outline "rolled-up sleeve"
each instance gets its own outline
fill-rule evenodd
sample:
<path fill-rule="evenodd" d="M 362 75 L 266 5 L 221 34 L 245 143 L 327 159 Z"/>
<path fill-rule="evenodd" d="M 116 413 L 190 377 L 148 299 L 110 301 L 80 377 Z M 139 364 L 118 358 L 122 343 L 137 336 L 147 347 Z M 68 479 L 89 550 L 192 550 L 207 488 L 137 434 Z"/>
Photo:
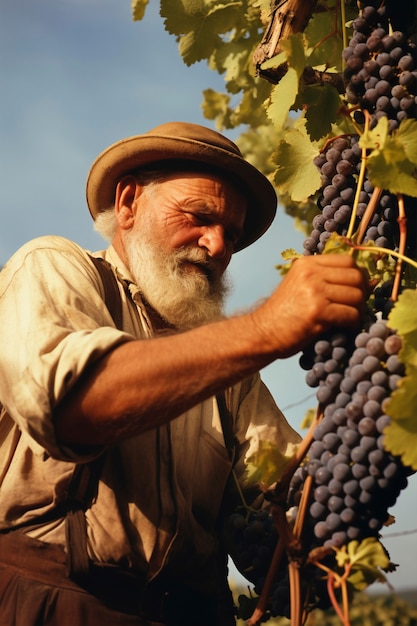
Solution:
<path fill-rule="evenodd" d="M 28 434 L 31 447 L 35 453 L 45 452 L 52 457 L 66 460 L 70 453 L 58 445 L 54 434 L 53 414 L 55 408 L 82 375 L 86 368 L 118 345 L 135 338 L 131 335 L 115 328 L 111 316 L 104 303 L 101 282 L 87 254 L 74 243 L 59 237 L 43 237 L 28 243 L 15 254 L 0 273 L 0 401 L 24 433 Z"/>

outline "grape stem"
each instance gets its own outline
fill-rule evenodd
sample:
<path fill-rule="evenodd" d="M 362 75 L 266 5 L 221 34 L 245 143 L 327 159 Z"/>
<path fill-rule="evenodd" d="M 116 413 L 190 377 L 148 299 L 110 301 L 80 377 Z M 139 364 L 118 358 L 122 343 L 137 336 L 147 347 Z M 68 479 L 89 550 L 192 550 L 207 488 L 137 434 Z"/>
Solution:
<path fill-rule="evenodd" d="M 400 237 L 398 249 L 400 254 L 404 255 L 406 247 L 407 232 L 406 228 L 407 220 L 405 210 L 404 200 L 402 194 L 397 194 L 399 215 L 397 220 L 399 225 Z M 395 270 L 393 286 L 391 294 L 391 298 L 394 302 L 397 300 L 402 278 L 402 259 L 397 259 Z"/>
<path fill-rule="evenodd" d="M 363 185 L 365 179 L 366 167 L 366 149 L 362 147 L 361 160 L 361 165 L 358 179 L 357 183 L 355 196 L 352 211 L 351 217 L 347 234 L 347 238 L 349 239 L 352 237 L 357 214 L 357 209 L 359 202 L 360 195 Z M 369 128 L 370 121 L 370 117 L 365 110 L 365 125 L 364 129 L 366 132 Z"/>
<path fill-rule="evenodd" d="M 349 563 L 345 564 L 343 575 L 340 575 L 333 571 L 318 560 L 314 558 L 309 560 L 317 567 L 327 573 L 327 588 L 329 599 L 343 626 L 350 626 L 349 611 L 349 602 L 347 586 L 347 580 L 350 574 L 352 565 Z M 335 588 L 341 588 L 342 594 L 342 603 L 343 611 L 341 608 L 335 595 Z"/>
<path fill-rule="evenodd" d="M 271 512 L 279 537 L 260 597 L 254 612 L 248 622 L 248 626 L 256 626 L 265 612 L 271 587 L 285 551 L 290 558 L 289 569 L 291 604 L 291 626 L 301 626 L 301 601 L 299 569 L 296 563 L 300 553 L 300 546 L 299 541 L 306 515 L 312 482 L 307 480 L 303 490 L 295 524 L 292 532 L 285 513 L 289 485 L 294 472 L 304 459 L 313 440 L 313 434 L 316 427 L 321 420 L 323 415 L 322 407 L 319 405 L 315 416 L 306 435 L 300 444 L 295 455 L 288 465 L 278 484 L 271 492 Z"/>
<path fill-rule="evenodd" d="M 347 36 L 346 21 L 347 21 L 346 17 L 346 13 L 345 2 L 342 1 L 340 4 L 341 14 L 341 20 L 342 38 L 343 48 L 345 49 L 347 46 Z"/>
<path fill-rule="evenodd" d="M 296 453 L 288 463 L 282 476 L 276 486 L 268 492 L 268 499 L 273 503 L 279 506 L 284 502 L 286 504 L 289 485 L 294 473 L 298 467 L 303 461 L 313 440 L 314 431 L 316 427 L 320 422 L 323 416 L 323 411 L 321 406 L 319 403 L 316 414 L 312 422 L 306 435 L 299 445 Z"/>
<path fill-rule="evenodd" d="M 359 251 L 364 251 L 382 255 L 390 255 L 407 263 L 417 269 L 417 261 L 415 261 L 401 253 L 393 250 L 382 247 L 376 246 L 366 246 L 358 245 L 351 241 L 346 241 L 347 245 L 351 246 L 354 250 Z"/>
<path fill-rule="evenodd" d="M 269 569 L 260 595 L 255 609 L 252 615 L 247 622 L 248 626 L 256 626 L 261 623 L 261 621 L 266 611 L 269 597 L 269 593 L 281 561 L 284 554 L 285 544 L 283 537 L 280 537 L 275 548 Z"/>
<path fill-rule="evenodd" d="M 375 212 L 382 194 L 382 189 L 376 187 L 373 191 L 369 202 L 362 218 L 361 219 L 360 225 L 354 237 L 355 242 L 361 244 L 368 228 L 370 222 Z"/>

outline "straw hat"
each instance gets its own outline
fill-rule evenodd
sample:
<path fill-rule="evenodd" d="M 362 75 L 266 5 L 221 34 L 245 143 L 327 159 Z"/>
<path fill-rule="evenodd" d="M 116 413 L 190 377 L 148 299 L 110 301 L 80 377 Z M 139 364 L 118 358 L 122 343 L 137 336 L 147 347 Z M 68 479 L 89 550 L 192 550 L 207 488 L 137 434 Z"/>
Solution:
<path fill-rule="evenodd" d="M 248 209 L 242 236 L 235 247 L 235 252 L 246 247 L 263 235 L 273 221 L 276 212 L 277 198 L 273 186 L 263 174 L 244 159 L 238 147 L 231 141 L 215 131 L 199 125 L 180 122 L 170 122 L 157 127 L 144 134 L 126 138 L 110 146 L 97 157 L 89 172 L 86 189 L 87 203 L 91 214 L 94 220 L 98 213 L 107 209 L 114 205 L 116 185 L 122 176 L 132 171 L 151 164 L 172 161 L 172 172 L 176 169 L 176 161 L 186 161 L 213 167 L 234 182 L 248 199 Z"/>

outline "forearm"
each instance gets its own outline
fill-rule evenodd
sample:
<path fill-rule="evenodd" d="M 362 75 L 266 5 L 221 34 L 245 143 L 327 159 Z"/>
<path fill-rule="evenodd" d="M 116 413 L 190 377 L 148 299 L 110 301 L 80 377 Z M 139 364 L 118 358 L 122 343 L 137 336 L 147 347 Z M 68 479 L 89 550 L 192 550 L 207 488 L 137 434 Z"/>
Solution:
<path fill-rule="evenodd" d="M 97 445 L 112 443 L 122 438 L 128 437 L 167 422 L 203 400 L 257 371 L 272 361 L 277 354 L 266 342 L 260 340 L 260 334 L 252 315 L 242 316 L 208 325 L 186 332 L 154 339 L 132 341 L 122 344 L 88 369 L 73 389 L 55 411 L 55 421 L 58 440 L 64 444 Z"/>
<path fill-rule="evenodd" d="M 106 444 L 151 429 L 174 418 L 201 401 L 259 370 L 278 358 L 285 358 L 299 351 L 316 336 L 332 325 L 352 326 L 360 324 L 367 282 L 348 256 L 330 255 L 335 258 L 317 256 L 298 260 L 275 292 L 264 303 L 251 313 L 162 338 L 129 342 L 115 349 L 88 370 L 57 409 L 55 415 L 57 438 L 63 444 Z"/>

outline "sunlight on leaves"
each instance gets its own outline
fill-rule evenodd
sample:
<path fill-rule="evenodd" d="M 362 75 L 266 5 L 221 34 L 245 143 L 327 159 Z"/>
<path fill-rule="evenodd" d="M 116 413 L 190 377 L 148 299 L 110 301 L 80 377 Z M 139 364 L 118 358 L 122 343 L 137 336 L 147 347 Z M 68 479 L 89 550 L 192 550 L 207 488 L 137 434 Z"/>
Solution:
<path fill-rule="evenodd" d="M 275 445 L 267 441 L 260 441 L 258 451 L 247 460 L 246 479 L 247 484 L 262 484 L 267 487 L 278 481 L 279 481 L 292 457 L 286 456 L 279 451 Z"/>
<path fill-rule="evenodd" d="M 288 193 L 293 201 L 302 201 L 314 193 L 320 186 L 320 174 L 313 161 L 314 157 L 318 155 L 319 149 L 317 144 L 313 143 L 306 133 L 305 120 L 301 119 L 296 122 L 293 127 L 285 131 L 280 142 L 278 142 L 276 151 L 273 155 L 273 159 L 277 167 L 274 180 L 279 192 L 283 194 Z"/>
<path fill-rule="evenodd" d="M 350 566 L 351 570 L 348 580 L 356 589 L 361 590 L 376 581 L 385 582 L 386 578 L 381 570 L 387 571 L 390 565 L 390 560 L 382 544 L 375 537 L 369 537 L 360 542 L 353 541 L 339 549 L 336 550 L 336 561 L 339 567 Z"/>
<path fill-rule="evenodd" d="M 132 7 L 132 17 L 133 21 L 138 21 L 142 20 L 145 14 L 146 8 L 149 2 L 149 0 L 132 0 L 131 9 Z"/>
<path fill-rule="evenodd" d="M 399 386 L 392 394 L 385 407 L 386 413 L 392 418 L 392 422 L 385 428 L 384 433 L 385 438 L 384 443 L 386 449 L 394 455 L 400 456 L 403 464 L 417 470 L 417 351 L 417 319 L 415 315 L 417 304 L 417 292 L 413 290 L 405 290 L 399 297 L 389 316 L 388 323 L 390 327 L 396 330 L 403 343 L 399 356 L 405 365 L 406 373 Z"/>
<path fill-rule="evenodd" d="M 370 151 L 367 157 L 367 163 L 370 179 L 374 185 L 388 190 L 394 193 L 403 193 L 417 198 L 417 120 L 406 120 L 400 124 L 399 130 L 389 134 L 388 129 L 388 121 L 387 117 L 382 117 L 374 128 L 364 133 L 359 142 L 360 146 Z"/>

